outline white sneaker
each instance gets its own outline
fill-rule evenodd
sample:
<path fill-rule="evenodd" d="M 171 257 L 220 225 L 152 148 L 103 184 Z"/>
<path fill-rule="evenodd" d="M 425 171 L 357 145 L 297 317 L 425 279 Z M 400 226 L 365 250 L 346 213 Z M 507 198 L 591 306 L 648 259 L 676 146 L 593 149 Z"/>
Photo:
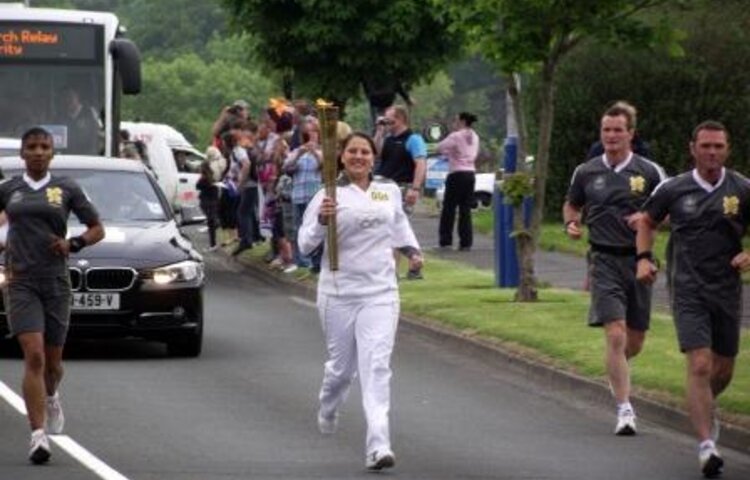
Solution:
<path fill-rule="evenodd" d="M 389 449 L 382 452 L 375 451 L 367 455 L 365 466 L 367 470 L 378 471 L 385 469 L 395 467 L 395 456 Z"/>
<path fill-rule="evenodd" d="M 291 264 L 283 269 L 283 272 L 286 273 L 290 273 L 295 272 L 298 268 L 299 267 L 295 264 Z"/>
<path fill-rule="evenodd" d="M 335 433 L 337 429 L 338 423 L 338 415 L 334 414 L 333 418 L 325 418 L 319 410 L 317 418 L 320 433 L 324 435 L 330 435 Z"/>
<path fill-rule="evenodd" d="M 285 268 L 285 266 L 283 260 L 279 257 L 278 257 L 269 262 L 269 268 L 276 269 L 281 269 Z"/>
<path fill-rule="evenodd" d="M 204 252 L 209 253 L 217 251 L 219 248 L 218 244 L 213 246 L 210 246 L 204 249 Z"/>
<path fill-rule="evenodd" d="M 724 462 L 715 446 L 710 446 L 699 449 L 699 463 L 704 477 L 709 478 L 715 478 L 721 475 L 722 473 Z"/>
<path fill-rule="evenodd" d="M 37 464 L 42 464 L 47 462 L 51 456 L 51 452 L 49 442 L 44 430 L 39 429 L 32 432 L 30 443 L 29 458 L 32 463 Z"/>
<path fill-rule="evenodd" d="M 617 423 L 614 431 L 615 435 L 622 436 L 631 436 L 636 434 L 636 423 L 635 421 L 636 417 L 634 412 L 630 409 L 626 409 L 618 413 Z"/>
<path fill-rule="evenodd" d="M 61 405 L 59 394 L 57 391 L 53 397 L 47 397 L 46 404 L 46 424 L 45 429 L 48 434 L 56 435 L 62 433 L 64 428 L 65 419 Z"/>

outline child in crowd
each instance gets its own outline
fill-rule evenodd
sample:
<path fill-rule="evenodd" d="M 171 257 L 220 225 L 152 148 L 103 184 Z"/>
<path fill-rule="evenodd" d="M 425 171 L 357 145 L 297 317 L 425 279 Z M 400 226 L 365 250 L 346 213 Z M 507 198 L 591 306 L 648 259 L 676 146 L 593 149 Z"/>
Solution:
<path fill-rule="evenodd" d="M 200 167 L 200 177 L 195 186 L 199 192 L 199 201 L 200 207 L 206 217 L 209 237 L 209 246 L 207 250 L 209 253 L 218 249 L 216 234 L 218 226 L 219 214 L 219 194 L 220 190 L 215 181 L 215 175 L 210 163 L 205 160 Z"/>

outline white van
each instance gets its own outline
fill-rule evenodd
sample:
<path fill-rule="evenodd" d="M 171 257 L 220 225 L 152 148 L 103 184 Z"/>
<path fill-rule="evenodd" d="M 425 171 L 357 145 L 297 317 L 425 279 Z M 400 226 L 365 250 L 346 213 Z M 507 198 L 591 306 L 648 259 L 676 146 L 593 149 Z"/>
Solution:
<path fill-rule="evenodd" d="M 196 183 L 200 176 L 199 171 L 201 162 L 205 159 L 205 155 L 193 147 L 181 133 L 169 125 L 140 122 L 121 122 L 120 128 L 129 132 L 131 141 L 142 141 L 147 148 L 148 163 L 156 175 L 159 183 L 165 194 L 172 204 L 180 210 L 183 222 L 188 223 L 195 223 L 205 221 L 205 217 L 200 209 Z"/>
<path fill-rule="evenodd" d="M 0 156 L 16 156 L 20 154 L 20 150 L 21 142 L 19 139 L 3 137 L 0 137 Z"/>

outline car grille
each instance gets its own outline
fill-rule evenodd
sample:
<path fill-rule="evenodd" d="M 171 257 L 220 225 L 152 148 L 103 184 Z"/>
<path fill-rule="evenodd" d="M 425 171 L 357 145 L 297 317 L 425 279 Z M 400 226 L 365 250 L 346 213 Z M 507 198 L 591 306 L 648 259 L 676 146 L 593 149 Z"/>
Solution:
<path fill-rule="evenodd" d="M 96 268 L 89 269 L 86 273 L 86 284 L 87 290 L 94 291 L 121 291 L 131 288 L 135 281 L 137 274 L 135 270 L 128 268 Z"/>
<path fill-rule="evenodd" d="M 79 290 L 81 287 L 82 278 L 82 274 L 80 270 L 76 268 L 69 268 L 69 272 L 71 287 L 72 290 L 75 291 Z"/>

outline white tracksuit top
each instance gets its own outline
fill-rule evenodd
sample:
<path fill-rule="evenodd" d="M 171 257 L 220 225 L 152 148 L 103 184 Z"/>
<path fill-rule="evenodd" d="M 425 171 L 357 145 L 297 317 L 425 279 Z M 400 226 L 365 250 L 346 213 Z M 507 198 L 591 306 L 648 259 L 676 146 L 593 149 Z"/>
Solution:
<path fill-rule="evenodd" d="M 410 247 L 420 250 L 417 239 L 403 210 L 401 193 L 397 184 L 389 180 L 373 179 L 367 191 L 346 180 L 340 181 L 336 191 L 337 211 L 337 228 L 339 271 L 330 272 L 327 252 L 326 227 L 318 222 L 319 208 L 325 194 L 324 190 L 318 191 L 308 205 L 298 232 L 298 245 L 303 254 L 308 255 L 325 241 L 317 294 L 340 297 L 355 298 L 398 292 L 393 248 Z"/>

